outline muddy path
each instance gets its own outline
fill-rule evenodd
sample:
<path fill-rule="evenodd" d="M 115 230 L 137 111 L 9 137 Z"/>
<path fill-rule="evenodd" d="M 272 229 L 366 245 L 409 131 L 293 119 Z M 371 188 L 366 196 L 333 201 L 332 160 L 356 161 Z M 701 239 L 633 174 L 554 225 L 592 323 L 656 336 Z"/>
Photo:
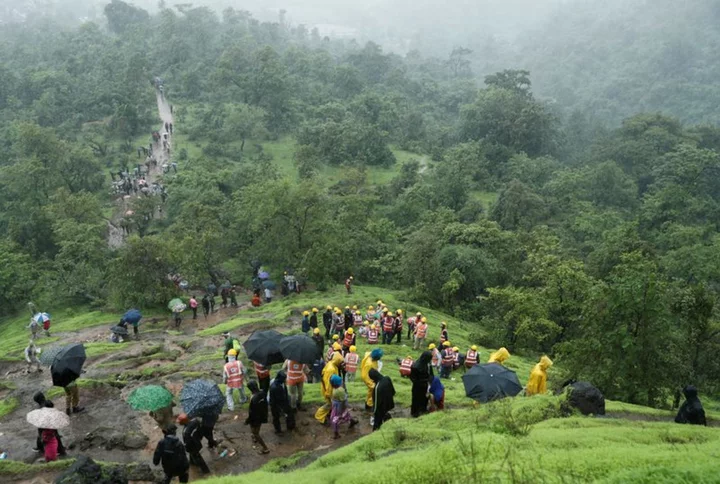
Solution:
<path fill-rule="evenodd" d="M 199 377 L 221 382 L 223 337 L 219 336 L 200 337 L 197 332 L 224 322 L 242 313 L 249 305 L 242 304 L 237 308 L 220 308 L 206 319 L 200 313 L 195 321 L 190 310 L 184 313 L 185 319 L 177 331 L 169 320 L 143 321 L 138 339 L 130 337 L 126 343 L 108 344 L 108 326 L 97 326 L 54 335 L 60 337 L 60 342 L 47 344 L 85 343 L 89 349 L 80 391 L 80 405 L 85 407 L 84 412 L 71 416 L 71 426 L 60 431 L 70 459 L 85 454 L 96 460 L 126 464 L 151 463 L 155 445 L 163 437 L 154 420 L 145 412 L 132 411 L 125 399 L 134 388 L 148 384 L 163 384 L 177 396 L 186 380 Z M 342 428 L 342 439 L 333 440 L 331 429 L 316 422 L 313 417 L 317 406 L 309 406 L 297 415 L 297 428 L 293 432 L 276 435 L 271 424 L 264 425 L 261 433 L 272 453 L 261 456 L 250 439 L 250 429 L 244 423 L 247 413 L 247 404 L 231 412 L 225 410 L 216 426 L 215 437 L 223 440 L 219 450 L 228 449 L 229 456 L 221 457 L 217 451 L 203 450 L 203 456 L 215 475 L 239 474 L 257 469 L 272 459 L 291 456 L 299 452 L 308 452 L 297 465 L 306 465 L 320 456 L 371 432 L 369 417 L 360 407 L 353 410 L 360 423 L 353 429 Z M 16 398 L 19 405 L 17 409 L 0 419 L 0 451 L 7 451 L 10 459 L 30 464 L 43 462 L 43 456 L 33 451 L 37 430 L 25 422 L 26 413 L 35 408 L 32 398 L 36 391 L 45 391 L 58 409 L 65 410 L 65 396 L 61 389 L 52 386 L 48 368 L 40 373 L 26 373 L 23 362 L 4 362 L 1 368 L 4 380 L 9 383 L 10 389 L 0 390 L 0 398 Z M 32 476 L 3 476 L 3 482 L 51 482 L 56 474 L 46 472 Z M 233 332 L 242 342 L 256 329 L 267 326 L 261 315 L 254 314 L 262 322 L 243 325 Z M 305 390 L 306 394 L 318 392 L 320 386 L 307 384 Z M 293 328 L 297 322 L 289 320 L 285 329 Z M 193 468 L 191 479 L 200 477 Z M 177 405 L 173 410 L 176 415 L 182 410 Z M 43 347 L 43 337 L 37 343 Z"/>

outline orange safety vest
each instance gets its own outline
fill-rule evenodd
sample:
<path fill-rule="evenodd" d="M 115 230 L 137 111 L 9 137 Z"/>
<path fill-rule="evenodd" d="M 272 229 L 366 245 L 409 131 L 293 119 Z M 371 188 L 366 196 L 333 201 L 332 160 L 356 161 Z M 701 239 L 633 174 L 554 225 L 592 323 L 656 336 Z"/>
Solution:
<path fill-rule="evenodd" d="M 477 365 L 478 361 L 478 355 L 477 351 L 469 350 L 468 351 L 466 355 L 465 364 L 466 368 L 470 368 L 473 366 Z"/>
<path fill-rule="evenodd" d="M 417 317 L 409 317 L 407 321 L 409 326 L 411 327 L 416 324 L 417 320 Z"/>
<path fill-rule="evenodd" d="M 442 366 L 448 367 L 452 367 L 454 364 L 454 353 L 451 349 L 447 349 L 443 351 L 442 362 Z"/>
<path fill-rule="evenodd" d="M 454 352 L 454 367 L 458 367 L 460 363 L 460 352 L 458 351 L 459 352 Z"/>
<path fill-rule="evenodd" d="M 432 350 L 432 356 L 431 365 L 433 366 L 437 366 L 440 360 L 441 356 L 439 351 L 436 348 Z"/>
<path fill-rule="evenodd" d="M 335 351 L 331 346 L 326 353 L 326 360 L 329 361 L 331 360 Z"/>
<path fill-rule="evenodd" d="M 426 337 L 428 326 L 426 323 L 421 323 L 417 325 L 416 330 L 416 337 L 422 339 Z"/>
<path fill-rule="evenodd" d="M 296 385 L 305 381 L 305 375 L 303 369 L 305 365 L 288 359 L 287 372 L 287 385 L 291 386 Z"/>
<path fill-rule="evenodd" d="M 368 343 L 371 344 L 377 344 L 378 342 L 378 330 L 374 330 L 370 329 L 372 330 L 368 330 Z"/>
<path fill-rule="evenodd" d="M 359 355 L 356 353 L 347 353 L 345 357 L 345 369 L 346 373 L 354 373 L 356 372 L 359 359 Z"/>
<path fill-rule="evenodd" d="M 374 321 L 375 319 L 375 313 L 373 312 L 367 312 L 365 316 L 365 319 L 368 321 Z"/>
<path fill-rule="evenodd" d="M 442 330 L 441 333 L 440 338 L 440 342 L 443 343 L 448 340 L 448 335 L 447 330 Z"/>
<path fill-rule="evenodd" d="M 395 319 L 396 323 L 395 330 L 398 331 L 402 331 L 403 325 L 403 321 L 402 317 L 396 317 Z"/>
<path fill-rule="evenodd" d="M 348 347 L 348 348 L 353 345 L 354 341 L 354 334 L 346 333 L 343 340 L 343 346 Z"/>
<path fill-rule="evenodd" d="M 270 374 L 270 370 L 264 366 L 256 362 L 252 362 L 254 363 L 254 368 L 258 378 L 260 379 L 269 378 Z"/>
<path fill-rule="evenodd" d="M 393 332 L 393 328 L 394 318 L 391 316 L 386 316 L 383 320 L 383 331 L 386 332 Z"/>
<path fill-rule="evenodd" d="M 403 359 L 400 365 L 400 374 L 403 376 L 409 376 L 411 372 L 411 368 L 414 361 L 410 358 L 406 358 L 404 359 Z"/>
<path fill-rule="evenodd" d="M 228 376 L 226 385 L 231 388 L 241 388 L 243 385 L 243 381 L 244 379 L 242 371 L 243 371 L 243 366 L 241 362 L 236 360 L 226 363 L 224 367 L 225 371 Z"/>
<path fill-rule="evenodd" d="M 354 326 L 361 326 L 363 322 L 363 318 L 362 315 L 358 314 L 355 314 L 353 318 L 354 324 Z"/>

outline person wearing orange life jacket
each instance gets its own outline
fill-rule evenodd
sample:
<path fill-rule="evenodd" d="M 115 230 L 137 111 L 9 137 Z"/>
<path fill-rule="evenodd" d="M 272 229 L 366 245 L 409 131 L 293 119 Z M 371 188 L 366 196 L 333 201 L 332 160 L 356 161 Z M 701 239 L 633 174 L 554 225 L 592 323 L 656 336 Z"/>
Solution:
<path fill-rule="evenodd" d="M 339 308 L 335 308 L 333 316 L 331 331 L 330 331 L 332 335 L 337 335 L 343 332 L 345 326 L 343 317 L 342 312 Z"/>
<path fill-rule="evenodd" d="M 271 365 L 265 366 L 257 362 L 253 361 L 255 371 L 260 389 L 266 392 L 269 390 L 270 382 L 270 373 Z"/>
<path fill-rule="evenodd" d="M 449 340 L 449 336 L 447 328 L 447 323 L 443 321 L 441 323 L 440 344 L 444 346 L 444 343 L 448 341 Z"/>
<path fill-rule="evenodd" d="M 335 334 L 337 335 L 333 335 L 332 340 L 328 342 L 328 348 L 326 352 L 325 357 L 326 361 L 330 361 L 331 360 L 334 353 L 336 351 L 334 347 L 337 343 L 339 347 L 339 335 Z"/>
<path fill-rule="evenodd" d="M 244 388 L 243 384 L 246 371 L 242 363 L 237 359 L 237 351 L 233 349 L 229 349 L 227 354 L 228 360 L 223 369 L 223 381 L 226 385 L 226 398 L 227 406 L 229 411 L 234 411 L 234 391 L 238 389 L 240 396 L 240 405 L 243 405 L 247 400 L 244 392 Z"/>
<path fill-rule="evenodd" d="M 289 359 L 285 361 L 282 369 L 286 371 L 286 383 L 290 400 L 290 405 L 292 409 L 301 410 L 304 384 L 307 378 L 306 376 L 309 372 L 307 365 Z"/>
<path fill-rule="evenodd" d="M 354 313 L 353 318 L 353 326 L 357 328 L 358 327 L 362 326 L 363 322 L 363 317 L 360 311 L 356 310 Z"/>
<path fill-rule="evenodd" d="M 401 375 L 401 377 L 406 378 L 410 376 L 412 366 L 414 362 L 414 361 L 411 356 L 408 356 L 400 362 L 400 366 L 399 370 Z"/>
<path fill-rule="evenodd" d="M 427 319 L 423 316 L 417 324 L 415 330 L 415 343 L 414 341 L 413 349 L 417 350 L 424 346 L 425 341 L 427 334 L 428 328 Z"/>
<path fill-rule="evenodd" d="M 382 325 L 383 335 L 383 344 L 390 344 L 394 335 L 395 318 L 386 307 L 383 311 Z"/>
<path fill-rule="evenodd" d="M 441 365 L 442 357 L 440 352 L 437 348 L 436 345 L 431 343 L 428 347 L 428 349 L 431 353 L 431 366 L 433 370 L 439 373 L 441 369 Z"/>
<path fill-rule="evenodd" d="M 465 358 L 465 356 L 460 353 L 459 348 L 460 347 L 453 347 L 454 357 L 453 371 L 458 369 L 463 365 Z"/>
<path fill-rule="evenodd" d="M 379 332 L 376 325 L 374 324 L 372 325 L 371 325 L 368 331 L 368 344 L 378 344 L 379 338 Z"/>
<path fill-rule="evenodd" d="M 354 380 L 358 366 L 359 360 L 359 355 L 356 353 L 357 349 L 355 345 L 351 345 L 345 355 L 344 362 L 345 360 L 345 382 Z"/>
<path fill-rule="evenodd" d="M 479 363 L 479 356 L 476 345 L 472 345 L 470 349 L 467 351 L 464 364 L 467 369 L 471 368 Z"/>
<path fill-rule="evenodd" d="M 354 334 L 354 330 L 353 328 L 349 328 L 345 333 L 342 344 L 344 353 L 345 352 L 347 352 L 350 347 L 356 344 L 356 335 Z"/>
<path fill-rule="evenodd" d="M 375 310 L 374 306 L 368 306 L 368 309 L 365 315 L 365 320 L 370 321 L 374 321 L 375 319 Z"/>
<path fill-rule="evenodd" d="M 449 378 L 453 368 L 455 359 L 453 349 L 449 341 L 445 341 L 443 344 L 443 349 L 441 353 L 441 378 Z"/>
<path fill-rule="evenodd" d="M 397 344 L 401 344 L 401 340 L 403 328 L 403 311 L 400 309 L 398 309 L 394 318 L 393 331 L 397 338 L 396 340 Z"/>

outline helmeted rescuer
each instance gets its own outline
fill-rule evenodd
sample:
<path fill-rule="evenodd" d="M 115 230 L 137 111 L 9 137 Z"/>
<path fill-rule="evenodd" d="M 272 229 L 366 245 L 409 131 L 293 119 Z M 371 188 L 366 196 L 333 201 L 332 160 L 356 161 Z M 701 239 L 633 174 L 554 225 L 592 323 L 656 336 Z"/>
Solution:
<path fill-rule="evenodd" d="M 453 349 L 449 341 L 445 341 L 443 344 L 443 349 L 441 353 L 441 377 L 445 378 L 449 378 L 454 366 L 455 358 Z"/>
<path fill-rule="evenodd" d="M 347 351 L 350 347 L 351 346 L 355 345 L 356 339 L 356 335 L 354 334 L 354 330 L 352 327 L 347 329 L 344 336 L 342 345 L 344 351 Z"/>
<path fill-rule="evenodd" d="M 240 405 L 244 404 L 247 400 L 244 391 L 243 382 L 244 384 L 245 370 L 243 364 L 237 358 L 237 352 L 234 348 L 227 351 L 228 362 L 224 365 L 223 372 L 223 380 L 226 385 L 226 398 L 227 406 L 229 411 L 234 411 L 234 391 L 238 390 L 240 397 Z"/>
<path fill-rule="evenodd" d="M 412 364 L 413 366 L 414 361 L 411 356 L 408 355 L 408 356 L 401 361 L 399 370 L 402 377 L 409 377 L 411 372 Z"/>
<path fill-rule="evenodd" d="M 340 376 L 340 368 L 343 363 L 343 358 L 340 352 L 335 352 L 331 360 L 327 363 L 323 369 L 321 384 L 321 395 L 325 403 L 317 411 L 314 418 L 324 424 L 327 420 L 332 408 L 332 396 L 333 388 L 330 382 L 330 378 L 334 375 Z"/>
<path fill-rule="evenodd" d="M 286 360 L 286 361 L 283 367 L 286 371 L 286 382 L 288 393 L 290 400 L 290 407 L 297 410 L 301 409 L 304 385 L 306 378 L 306 374 L 310 372 L 306 365 L 292 360 Z"/>
<path fill-rule="evenodd" d="M 465 367 L 469 369 L 478 364 L 479 362 L 479 358 L 478 349 L 476 345 L 472 345 L 468 351 L 465 358 Z"/>
<path fill-rule="evenodd" d="M 525 393 L 529 396 L 539 394 L 545 394 L 547 391 L 547 371 L 552 365 L 553 363 L 548 356 L 542 356 L 540 360 L 531 371 Z"/>
<path fill-rule="evenodd" d="M 413 349 L 417 350 L 423 346 L 424 346 L 425 340 L 427 336 L 428 326 L 426 317 L 422 317 L 416 325 L 414 337 L 415 337 L 415 341 L 413 347 Z"/>
<path fill-rule="evenodd" d="M 492 353 L 487 363 L 497 363 L 503 365 L 506 360 L 510 357 L 510 352 L 504 347 L 502 347 L 496 351 L 497 352 Z"/>
<path fill-rule="evenodd" d="M 349 348 L 344 358 L 345 362 L 345 377 L 346 381 L 354 381 L 359 361 L 359 356 L 356 352 L 357 350 L 356 346 L 352 345 Z"/>

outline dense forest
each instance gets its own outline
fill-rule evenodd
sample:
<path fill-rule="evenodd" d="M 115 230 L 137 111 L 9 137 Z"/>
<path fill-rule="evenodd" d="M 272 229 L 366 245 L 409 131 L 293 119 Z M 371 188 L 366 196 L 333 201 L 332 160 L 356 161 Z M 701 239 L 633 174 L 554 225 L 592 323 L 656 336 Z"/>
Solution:
<path fill-rule="evenodd" d="M 720 127 L 687 123 L 660 113 L 626 112 L 634 105 L 654 110 L 684 104 L 688 119 L 714 120 L 712 64 L 702 60 L 707 45 L 691 47 L 698 57 L 687 57 L 680 39 L 657 56 L 668 64 L 667 87 L 646 93 L 646 65 L 616 58 L 627 52 L 607 44 L 608 56 L 581 55 L 596 62 L 592 82 L 568 75 L 564 84 L 544 74 L 541 82 L 569 100 L 588 98 L 619 69 L 629 82 L 610 114 L 628 116 L 616 129 L 600 128 L 586 112 L 569 113 L 533 94 L 531 63 L 489 73 L 479 83 L 469 49 L 457 49 L 442 59 L 414 51 L 404 56 L 385 53 L 379 45 L 323 38 L 302 26 L 258 21 L 246 12 L 228 9 L 221 13 L 180 5 L 152 14 L 119 0 L 105 7 L 106 25 L 87 23 L 70 31 L 46 22 L 6 26 L 0 32 L 0 303 L 6 312 L 21 310 L 30 298 L 41 304 L 127 307 L 163 305 L 176 291 L 168 274 L 180 274 L 195 286 L 226 279 L 249 285 L 251 260 L 295 273 L 302 282 L 322 290 L 352 274 L 358 283 L 405 289 L 411 298 L 474 323 L 476 341 L 517 351 L 547 352 L 576 378 L 590 378 L 611 398 L 651 405 L 665 404 L 685 383 L 696 383 L 707 392 L 720 391 L 718 299 L 720 292 Z M 137 163 L 137 152 L 157 123 L 153 77 L 162 76 L 184 144 L 175 153 L 182 169 L 165 180 L 169 195 L 161 217 L 155 217 L 156 195 L 134 206 L 132 235 L 117 249 L 107 245 L 113 209 L 109 172 Z M 293 162 L 291 173 L 281 169 L 268 145 L 285 147 Z M 679 89 L 677 79 L 690 73 L 698 89 Z M 551 58 L 583 43 L 559 43 Z M 698 62 L 703 72 L 678 66 L 677 61 Z M 398 152 L 415 154 L 400 161 Z M 637 101 L 647 95 L 657 103 Z"/>

